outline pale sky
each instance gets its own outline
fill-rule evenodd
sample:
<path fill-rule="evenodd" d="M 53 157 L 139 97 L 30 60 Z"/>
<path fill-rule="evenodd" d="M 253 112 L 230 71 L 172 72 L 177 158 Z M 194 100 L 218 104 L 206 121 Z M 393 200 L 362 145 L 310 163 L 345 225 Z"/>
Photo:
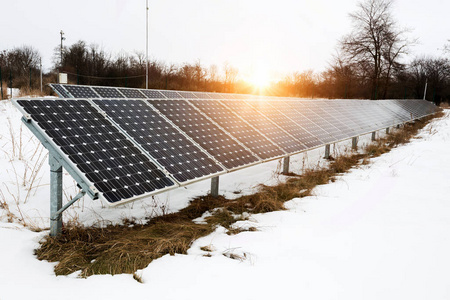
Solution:
<path fill-rule="evenodd" d="M 185 62 L 192 63 L 199 60 L 204 67 L 215 63 L 220 69 L 226 62 L 238 68 L 242 75 L 259 69 L 273 75 L 308 70 L 323 71 L 331 60 L 339 38 L 350 32 L 351 26 L 348 14 L 356 10 L 358 0 L 190 0 L 149 0 L 149 58 L 177 64 Z M 65 44 L 70 45 L 79 40 L 98 44 L 111 53 L 140 51 L 145 53 L 145 0 L 80 0 L 72 1 L 50 0 L 1 0 L 0 34 L 0 51 L 23 45 L 31 45 L 42 53 L 44 69 L 50 68 L 53 49 L 60 44 L 60 29 L 65 32 Z M 411 36 L 419 38 L 420 44 L 412 49 L 412 55 L 443 55 L 441 50 L 450 36 L 450 20 L 448 16 L 450 1 L 438 0 L 419 1 L 415 0 L 396 0 L 393 12 L 400 26 L 413 29 Z"/>

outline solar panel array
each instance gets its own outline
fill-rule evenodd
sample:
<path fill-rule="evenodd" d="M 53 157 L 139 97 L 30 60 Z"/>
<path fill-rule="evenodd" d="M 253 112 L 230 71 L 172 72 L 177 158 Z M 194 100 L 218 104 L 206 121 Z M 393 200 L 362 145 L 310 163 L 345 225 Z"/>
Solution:
<path fill-rule="evenodd" d="M 67 100 L 25 99 L 15 101 L 16 106 L 25 114 L 29 116 L 47 139 L 51 140 L 55 148 L 100 192 L 99 196 L 111 203 L 119 203 L 147 196 L 262 162 L 283 157 L 406 122 L 435 112 L 437 108 L 432 103 L 421 100 L 384 100 L 380 101 L 358 100 L 303 100 L 292 98 L 260 97 L 230 94 L 83 86 L 51 84 L 52 89 Z"/>

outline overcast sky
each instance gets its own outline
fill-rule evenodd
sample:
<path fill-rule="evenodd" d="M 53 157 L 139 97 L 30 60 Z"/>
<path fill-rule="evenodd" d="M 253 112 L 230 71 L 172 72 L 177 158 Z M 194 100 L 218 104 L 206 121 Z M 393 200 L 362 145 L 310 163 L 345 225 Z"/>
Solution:
<path fill-rule="evenodd" d="M 194 62 L 198 60 L 205 66 L 216 64 L 221 68 L 226 61 L 244 73 L 262 69 L 275 74 L 282 74 L 310 69 L 321 71 L 326 68 L 336 48 L 337 40 L 352 30 L 348 14 L 356 9 L 358 1 L 354 0 L 199 0 L 149 0 L 149 54 L 151 58 L 171 63 Z M 70 45 L 79 40 L 98 44 L 111 53 L 140 51 L 145 53 L 145 0 L 80 0 L 72 1 L 50 0 L 3 0 L 1 4 L 0 31 L 0 50 L 28 44 L 39 50 L 43 57 L 44 68 L 50 68 L 53 50 L 60 42 L 60 29 L 65 32 L 65 44 Z M 449 0 L 396 0 L 393 13 L 400 26 L 413 29 L 411 36 L 419 38 L 421 44 L 413 48 L 413 55 L 442 55 L 442 49 L 450 35 Z"/>

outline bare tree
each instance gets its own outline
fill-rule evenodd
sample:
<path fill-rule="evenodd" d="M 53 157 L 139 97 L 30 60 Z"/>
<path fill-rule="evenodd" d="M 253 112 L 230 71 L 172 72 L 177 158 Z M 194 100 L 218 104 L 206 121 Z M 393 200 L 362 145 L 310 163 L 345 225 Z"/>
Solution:
<path fill-rule="evenodd" d="M 426 79 L 428 82 L 428 89 L 431 93 L 427 93 L 427 98 L 438 104 L 448 95 L 448 86 L 450 79 L 450 63 L 448 59 L 443 58 L 421 57 L 413 60 L 410 65 L 409 71 L 410 79 L 414 86 L 415 94 L 416 98 L 421 98 L 423 95 L 423 90 Z"/>
<path fill-rule="evenodd" d="M 227 62 L 224 65 L 223 70 L 224 68 L 224 76 L 225 74 L 224 81 L 227 93 L 228 92 L 234 92 L 234 85 L 236 81 L 238 73 L 238 69 L 232 66 Z"/>
<path fill-rule="evenodd" d="M 371 98 L 375 99 L 379 96 L 381 87 L 383 90 L 381 96 L 386 96 L 393 69 L 401 65 L 400 60 L 401 56 L 407 53 L 408 47 L 415 43 L 404 36 L 409 30 L 398 28 L 391 12 L 393 0 L 366 0 L 358 4 L 358 10 L 350 15 L 353 25 L 353 29 L 351 33 L 343 38 L 339 44 L 341 52 L 346 60 L 353 64 L 356 64 L 359 74 L 371 85 Z"/>

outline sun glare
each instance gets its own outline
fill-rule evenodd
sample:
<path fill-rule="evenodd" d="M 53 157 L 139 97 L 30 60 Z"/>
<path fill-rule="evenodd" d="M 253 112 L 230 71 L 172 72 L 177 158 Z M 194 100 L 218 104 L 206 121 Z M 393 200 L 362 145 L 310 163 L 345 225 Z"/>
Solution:
<path fill-rule="evenodd" d="M 268 71 L 261 68 L 257 68 L 259 69 L 254 70 L 249 76 L 246 81 L 250 84 L 256 89 L 264 89 L 270 86 L 271 80 L 270 75 Z"/>

